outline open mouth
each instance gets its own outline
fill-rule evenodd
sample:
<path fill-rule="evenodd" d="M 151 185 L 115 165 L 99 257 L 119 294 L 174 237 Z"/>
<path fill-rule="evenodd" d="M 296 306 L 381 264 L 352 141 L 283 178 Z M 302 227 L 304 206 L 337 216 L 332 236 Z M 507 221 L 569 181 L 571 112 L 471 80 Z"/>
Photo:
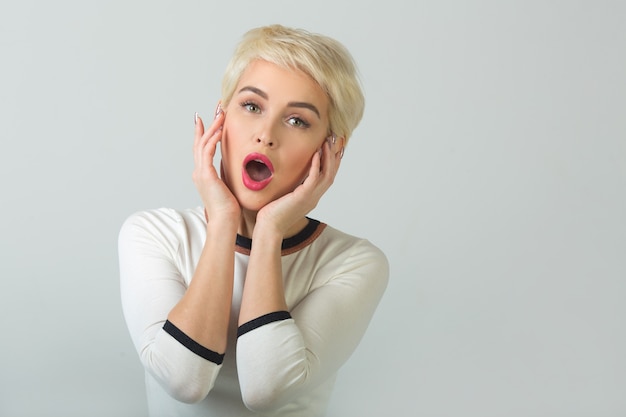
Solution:
<path fill-rule="evenodd" d="M 262 154 L 256 153 L 252 153 L 245 158 L 243 163 L 242 178 L 244 185 L 248 188 L 256 191 L 262 189 L 269 184 L 272 178 L 274 169 L 268 157 Z"/>
<path fill-rule="evenodd" d="M 251 179 L 258 182 L 262 181 L 270 177 L 272 174 L 270 170 L 266 164 L 261 161 L 257 160 L 251 160 L 245 165 L 245 169 Z"/>

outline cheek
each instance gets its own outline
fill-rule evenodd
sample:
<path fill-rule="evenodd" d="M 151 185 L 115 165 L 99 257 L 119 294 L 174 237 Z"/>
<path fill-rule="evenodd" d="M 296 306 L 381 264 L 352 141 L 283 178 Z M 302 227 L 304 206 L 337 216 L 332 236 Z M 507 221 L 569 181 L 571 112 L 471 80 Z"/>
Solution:
<path fill-rule="evenodd" d="M 300 153 L 289 160 L 289 167 L 290 171 L 294 173 L 297 181 L 300 181 L 308 175 L 311 166 L 312 160 L 316 150 L 309 151 Z"/>
<path fill-rule="evenodd" d="M 237 143 L 238 138 L 241 136 L 236 123 L 228 123 L 228 121 L 225 121 L 223 129 L 222 137 L 220 141 L 221 152 L 224 159 L 232 158 L 234 155 L 237 148 L 238 148 Z"/>
<path fill-rule="evenodd" d="M 236 155 L 236 147 L 228 135 L 224 134 L 220 143 L 221 165 L 226 174 L 226 178 L 231 178 L 236 174 L 239 169 L 237 168 Z"/>

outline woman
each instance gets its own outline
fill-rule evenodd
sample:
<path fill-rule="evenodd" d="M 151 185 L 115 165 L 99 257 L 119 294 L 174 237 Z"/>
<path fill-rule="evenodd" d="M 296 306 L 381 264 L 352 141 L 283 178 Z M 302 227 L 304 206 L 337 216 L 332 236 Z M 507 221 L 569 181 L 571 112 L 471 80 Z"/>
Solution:
<path fill-rule="evenodd" d="M 182 211 L 159 209 L 134 214 L 123 224 L 119 240 L 122 303 L 129 330 L 145 370 L 150 415 L 213 416 L 323 416 L 338 369 L 356 348 L 385 289 L 388 278 L 387 258 L 372 244 L 307 217 L 334 180 L 349 137 L 362 117 L 364 102 L 352 58 L 342 45 L 327 37 L 276 25 L 252 30 L 245 35 L 228 66 L 214 120 L 207 128 L 196 114 L 193 179 L 204 207 Z M 221 147 L 221 171 L 219 176 L 213 164 L 218 142 Z"/>

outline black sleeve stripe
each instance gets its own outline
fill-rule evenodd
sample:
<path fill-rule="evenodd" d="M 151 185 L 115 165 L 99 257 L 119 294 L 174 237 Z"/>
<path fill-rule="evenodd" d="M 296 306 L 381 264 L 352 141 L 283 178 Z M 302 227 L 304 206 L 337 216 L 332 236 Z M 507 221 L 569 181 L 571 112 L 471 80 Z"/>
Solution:
<path fill-rule="evenodd" d="M 173 324 L 167 320 L 163 327 L 164 330 L 180 343 L 191 351 L 205 359 L 210 361 L 218 365 L 222 364 L 224 358 L 224 354 L 220 354 L 209 349 L 199 344 L 188 336 Z"/>
<path fill-rule="evenodd" d="M 237 338 L 244 334 L 262 326 L 269 323 L 284 320 L 292 318 L 291 317 L 290 313 L 286 311 L 279 311 L 275 312 L 269 313 L 252 320 L 239 326 L 237 333 Z"/>

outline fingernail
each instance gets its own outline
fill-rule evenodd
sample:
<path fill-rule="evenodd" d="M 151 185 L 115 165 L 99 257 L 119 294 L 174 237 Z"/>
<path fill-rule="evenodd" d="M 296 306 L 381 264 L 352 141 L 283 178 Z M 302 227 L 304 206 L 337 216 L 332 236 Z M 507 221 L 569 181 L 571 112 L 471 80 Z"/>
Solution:
<path fill-rule="evenodd" d="M 322 157 L 323 151 L 321 147 L 318 151 L 320 158 Z"/>
<path fill-rule="evenodd" d="M 215 118 L 217 118 L 222 112 L 221 102 L 219 103 L 218 103 L 215 113 Z"/>
<path fill-rule="evenodd" d="M 198 114 L 196 111 L 194 114 L 194 125 L 197 124 L 198 118 Z"/>

